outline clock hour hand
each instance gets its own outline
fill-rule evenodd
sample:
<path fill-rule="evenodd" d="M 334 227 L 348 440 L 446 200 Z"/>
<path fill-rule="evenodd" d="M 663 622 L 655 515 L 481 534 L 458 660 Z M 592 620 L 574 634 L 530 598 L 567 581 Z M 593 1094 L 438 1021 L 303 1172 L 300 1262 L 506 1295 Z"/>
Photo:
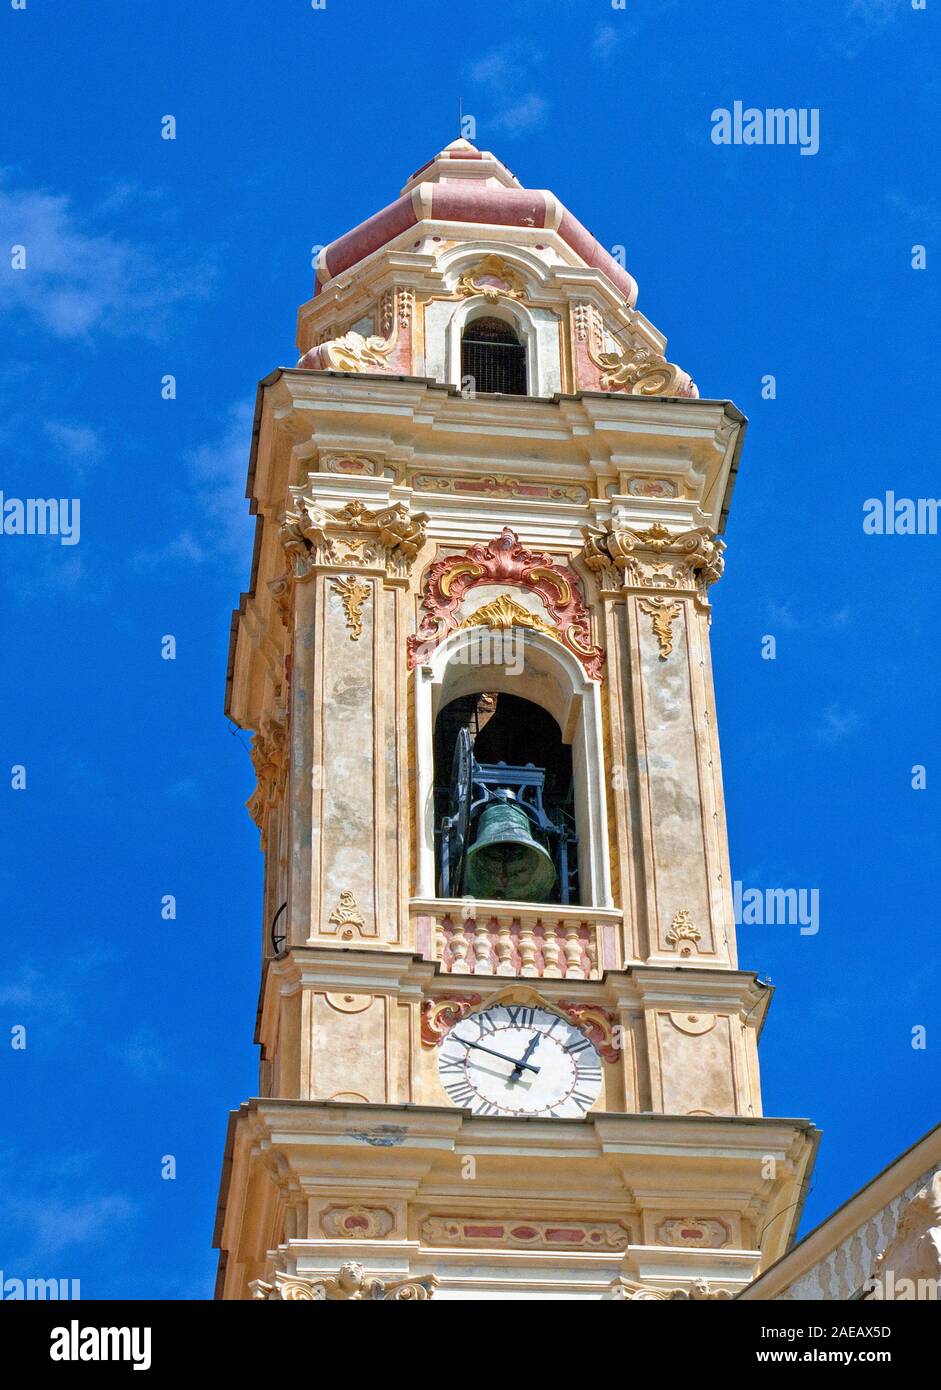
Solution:
<path fill-rule="evenodd" d="M 542 1035 L 536 1031 L 530 1040 L 525 1050 L 522 1058 L 518 1061 L 511 1074 L 510 1079 L 512 1081 L 521 1077 L 521 1068 L 529 1066 L 529 1060 Z"/>
<path fill-rule="evenodd" d="M 523 1067 L 537 1074 L 540 1068 L 526 1061 L 519 1062 L 515 1059 L 488 1047 L 478 1042 L 469 1041 L 457 1036 L 456 1040 L 468 1047 L 477 1049 L 502 1060 L 513 1063 L 515 1072 L 519 1067 Z"/>

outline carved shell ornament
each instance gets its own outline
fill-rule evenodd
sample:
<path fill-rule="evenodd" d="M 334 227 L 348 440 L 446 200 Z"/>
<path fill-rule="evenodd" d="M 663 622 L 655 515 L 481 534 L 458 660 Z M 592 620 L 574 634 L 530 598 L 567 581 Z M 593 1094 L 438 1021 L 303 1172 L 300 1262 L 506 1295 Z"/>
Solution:
<path fill-rule="evenodd" d="M 457 293 L 462 296 L 483 295 L 489 303 L 496 303 L 500 297 L 521 301 L 526 297 L 525 283 L 519 273 L 496 254 L 487 257 L 474 268 L 463 273 L 458 280 Z"/>

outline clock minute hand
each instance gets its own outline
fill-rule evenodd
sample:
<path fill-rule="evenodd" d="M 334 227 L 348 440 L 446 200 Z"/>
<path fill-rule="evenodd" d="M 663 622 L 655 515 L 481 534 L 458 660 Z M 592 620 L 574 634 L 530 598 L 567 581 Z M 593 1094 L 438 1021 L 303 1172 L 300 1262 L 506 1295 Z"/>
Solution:
<path fill-rule="evenodd" d="M 540 1068 L 525 1061 L 519 1062 L 515 1059 L 485 1046 L 482 1043 L 466 1040 L 457 1036 L 456 1040 L 462 1043 L 469 1048 L 475 1048 L 499 1059 L 507 1061 L 513 1064 L 515 1071 L 518 1067 L 522 1066 L 531 1071 L 538 1073 Z"/>

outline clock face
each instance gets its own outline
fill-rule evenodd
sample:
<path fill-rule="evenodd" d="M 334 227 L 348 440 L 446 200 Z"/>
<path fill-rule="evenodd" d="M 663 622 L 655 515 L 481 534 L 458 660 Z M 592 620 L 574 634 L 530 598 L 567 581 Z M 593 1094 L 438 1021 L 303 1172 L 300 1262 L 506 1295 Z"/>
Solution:
<path fill-rule="evenodd" d="M 602 1073 L 600 1058 L 590 1040 L 577 1028 L 552 1011 L 508 1003 L 466 1017 L 453 1027 L 440 1047 L 438 1064 L 441 1083 L 454 1103 L 479 1115 L 535 1115 L 556 1118 L 579 1118 L 595 1103 L 601 1091 Z"/>

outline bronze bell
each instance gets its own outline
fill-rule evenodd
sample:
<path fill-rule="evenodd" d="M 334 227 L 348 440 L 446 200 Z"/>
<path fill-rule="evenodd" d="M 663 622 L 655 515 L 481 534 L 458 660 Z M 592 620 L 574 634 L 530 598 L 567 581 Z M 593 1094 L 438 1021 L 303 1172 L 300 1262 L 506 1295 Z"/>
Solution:
<path fill-rule="evenodd" d="M 547 901 L 556 880 L 556 871 L 552 859 L 546 850 L 533 836 L 527 813 L 512 799 L 512 793 L 501 792 L 481 813 L 474 842 L 468 849 L 463 892 L 475 897 L 516 901 Z"/>

